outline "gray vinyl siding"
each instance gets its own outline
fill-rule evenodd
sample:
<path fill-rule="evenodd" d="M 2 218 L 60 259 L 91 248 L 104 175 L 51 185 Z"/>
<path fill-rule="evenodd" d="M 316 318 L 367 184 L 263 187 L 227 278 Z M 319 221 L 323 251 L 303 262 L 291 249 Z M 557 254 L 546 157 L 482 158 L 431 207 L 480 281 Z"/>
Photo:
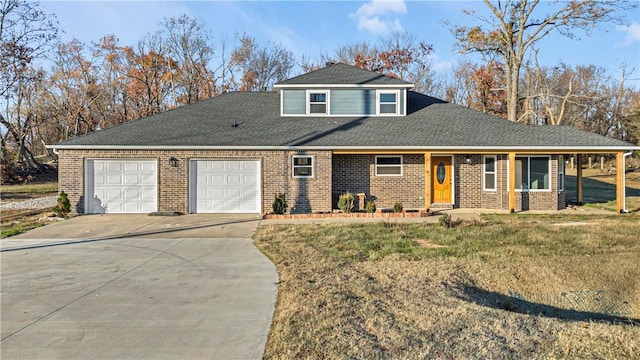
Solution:
<path fill-rule="evenodd" d="M 347 89 L 332 89 L 330 93 L 330 115 L 371 115 L 376 113 L 376 94 L 375 90 Z"/>
<path fill-rule="evenodd" d="M 282 113 L 288 115 L 302 115 L 306 114 L 306 92 L 303 88 L 303 90 L 282 90 L 281 96 L 283 97 L 282 106 Z"/>

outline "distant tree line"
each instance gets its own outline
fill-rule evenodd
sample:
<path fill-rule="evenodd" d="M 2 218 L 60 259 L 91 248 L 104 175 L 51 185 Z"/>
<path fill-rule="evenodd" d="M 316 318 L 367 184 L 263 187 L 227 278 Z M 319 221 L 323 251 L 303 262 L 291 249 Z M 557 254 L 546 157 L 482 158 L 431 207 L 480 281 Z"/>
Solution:
<path fill-rule="evenodd" d="M 258 44 L 254 37 L 237 33 L 232 39 L 218 38 L 198 20 L 185 15 L 163 19 L 156 31 L 147 34 L 135 44 L 121 44 L 115 35 L 107 35 L 88 45 L 76 39 L 60 43 L 58 25 L 54 15 L 45 13 L 36 2 L 25 0 L 0 0 L 0 41 L 2 45 L 0 67 L 0 160 L 3 182 L 26 181 L 30 175 L 47 169 L 45 163 L 55 157 L 44 146 L 232 91 L 270 91 L 274 84 L 300 72 L 311 71 L 339 61 L 412 82 L 418 91 L 510 120 L 535 125 L 569 125 L 608 136 L 637 143 L 640 138 L 640 92 L 625 82 L 635 69 L 623 68 L 621 78 L 613 79 L 604 69 L 589 64 L 572 66 L 560 62 L 555 67 L 539 66 L 532 41 L 516 65 L 508 63 L 514 58 L 499 55 L 509 51 L 498 24 L 492 31 L 477 27 L 451 26 L 462 53 L 477 51 L 483 54 L 481 61 L 460 63 L 446 76 L 436 76 L 433 67 L 433 47 L 409 34 L 399 32 L 375 42 L 360 42 L 338 46 L 333 53 L 296 59 L 293 53 L 279 44 Z M 586 7 L 560 14 L 569 18 L 576 17 L 589 18 L 590 24 L 613 19 L 613 3 L 597 9 Z M 499 9 L 493 7 L 499 14 L 517 19 L 519 9 Z M 518 32 L 517 26 L 507 26 L 515 39 Z M 526 0 L 515 5 L 532 6 Z M 578 24 L 566 21 L 567 28 Z M 565 28 L 554 26 L 552 30 L 560 31 Z M 516 71 L 518 82 L 512 80 Z"/>

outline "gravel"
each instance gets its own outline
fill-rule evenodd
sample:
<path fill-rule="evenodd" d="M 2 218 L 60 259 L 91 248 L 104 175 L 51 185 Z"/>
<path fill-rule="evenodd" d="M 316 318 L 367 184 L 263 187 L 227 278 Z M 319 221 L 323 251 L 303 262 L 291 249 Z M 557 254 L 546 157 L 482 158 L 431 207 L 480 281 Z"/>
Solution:
<path fill-rule="evenodd" d="M 57 205 L 57 196 L 46 197 L 36 198 L 24 201 L 4 203 L 0 204 L 0 210 L 12 210 L 35 209 L 40 209 L 52 207 Z"/>

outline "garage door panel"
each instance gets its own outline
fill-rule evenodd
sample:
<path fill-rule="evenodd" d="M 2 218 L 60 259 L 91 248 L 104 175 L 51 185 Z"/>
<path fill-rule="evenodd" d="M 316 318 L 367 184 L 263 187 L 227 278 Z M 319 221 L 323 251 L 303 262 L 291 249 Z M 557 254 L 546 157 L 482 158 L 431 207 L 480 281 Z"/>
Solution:
<path fill-rule="evenodd" d="M 239 161 L 227 161 L 226 164 L 226 169 L 230 171 L 240 171 L 244 169 L 243 164 L 243 162 Z"/>
<path fill-rule="evenodd" d="M 245 193 L 243 199 L 245 200 L 249 200 L 254 199 L 258 196 L 258 192 L 257 190 L 249 189 L 250 190 L 245 190 Z"/>
<path fill-rule="evenodd" d="M 259 161 L 255 160 L 198 160 L 191 162 L 192 170 L 190 184 L 192 195 L 191 211 L 203 213 L 259 213 L 261 209 L 259 174 Z"/>
<path fill-rule="evenodd" d="M 96 159 L 87 161 L 87 175 L 86 212 L 91 213 L 142 213 L 157 211 L 157 171 L 156 161 L 150 160 L 122 160 L 112 159 L 104 160 Z"/>
<path fill-rule="evenodd" d="M 153 186 L 157 183 L 157 181 L 155 173 L 153 174 L 144 174 L 140 177 L 140 181 L 138 182 L 142 185 Z"/>
<path fill-rule="evenodd" d="M 107 189 L 106 192 L 106 196 L 103 200 L 103 202 L 106 201 L 110 202 L 115 201 L 123 200 L 124 198 L 122 189 Z"/>
<path fill-rule="evenodd" d="M 124 200 L 130 201 L 131 200 L 137 200 L 141 199 L 141 190 L 136 189 L 132 190 L 127 189 L 125 190 L 124 191 Z"/>
<path fill-rule="evenodd" d="M 155 174 L 156 172 L 156 163 L 154 162 L 145 162 L 140 164 L 140 168 L 142 172 L 147 173 L 151 173 Z"/>
<path fill-rule="evenodd" d="M 219 174 L 217 175 L 209 175 L 205 184 L 210 185 L 218 186 L 222 186 L 226 184 L 226 178 L 223 174 Z M 214 171 L 216 170 L 211 170 Z"/>
<path fill-rule="evenodd" d="M 142 200 L 146 205 L 146 203 L 150 203 L 154 205 L 155 207 L 156 194 L 156 190 L 154 189 L 141 189 L 140 192 L 140 200 Z"/>
<path fill-rule="evenodd" d="M 233 186 L 236 185 L 236 186 L 242 184 L 242 176 L 238 174 L 231 174 L 233 175 L 228 175 L 226 179 L 226 184 Z"/>
<path fill-rule="evenodd" d="M 258 182 L 258 178 L 255 176 L 249 175 L 245 175 L 243 179 L 243 183 L 246 184 L 250 185 L 257 184 Z"/>
<path fill-rule="evenodd" d="M 122 163 L 119 161 L 107 161 L 106 164 L 105 171 L 110 172 L 121 172 L 122 170 Z"/>
<path fill-rule="evenodd" d="M 229 199 L 235 199 L 240 198 L 243 196 L 244 192 L 242 188 L 228 188 L 227 191 L 226 198 Z"/>
<path fill-rule="evenodd" d="M 226 164 L 223 162 L 219 162 L 215 161 L 217 162 L 205 162 L 205 169 L 211 171 L 224 171 L 225 169 Z"/>
<path fill-rule="evenodd" d="M 120 202 L 112 201 L 108 203 L 106 207 L 105 206 L 103 202 L 103 205 L 107 213 L 124 213 L 124 203 Z"/>
<path fill-rule="evenodd" d="M 126 172 L 130 172 L 137 173 L 141 170 L 140 169 L 139 163 L 135 162 L 123 162 L 122 164 L 123 170 Z"/>
<path fill-rule="evenodd" d="M 123 177 L 123 185 L 136 185 L 140 184 L 140 176 L 137 174 L 127 174 L 125 173 Z"/>
<path fill-rule="evenodd" d="M 122 185 L 122 176 L 123 175 L 110 173 L 110 174 L 105 175 L 103 178 L 107 180 L 103 183 L 106 185 L 115 185 L 117 186 Z"/>

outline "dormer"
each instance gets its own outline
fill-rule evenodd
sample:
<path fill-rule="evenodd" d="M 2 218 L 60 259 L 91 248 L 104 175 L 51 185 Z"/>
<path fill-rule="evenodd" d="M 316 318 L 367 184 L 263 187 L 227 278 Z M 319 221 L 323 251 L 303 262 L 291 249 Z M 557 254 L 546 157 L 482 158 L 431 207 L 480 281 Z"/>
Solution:
<path fill-rule="evenodd" d="M 307 116 L 311 117 L 334 116 L 406 116 L 407 91 L 412 88 L 413 84 L 374 72 L 341 63 L 337 63 L 315 71 L 295 77 L 279 83 L 274 86 L 280 93 L 280 110 L 281 116 Z"/>

